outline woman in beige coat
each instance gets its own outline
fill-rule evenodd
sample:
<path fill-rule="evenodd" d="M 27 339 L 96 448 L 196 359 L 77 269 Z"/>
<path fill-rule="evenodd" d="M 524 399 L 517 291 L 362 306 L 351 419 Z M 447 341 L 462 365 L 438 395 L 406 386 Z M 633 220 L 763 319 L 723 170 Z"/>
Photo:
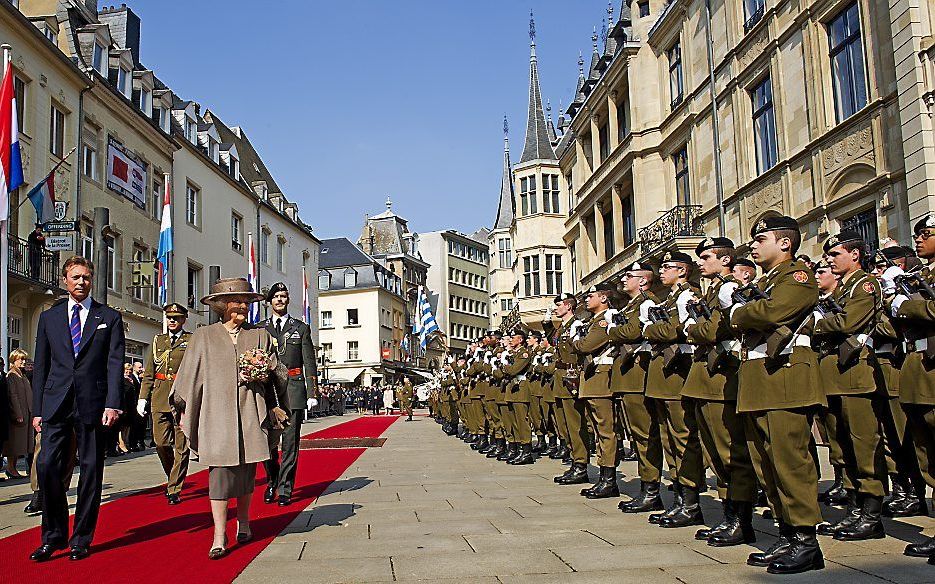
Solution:
<path fill-rule="evenodd" d="M 249 506 L 255 483 L 256 464 L 270 458 L 267 434 L 272 422 L 271 409 L 284 404 L 286 384 L 282 382 L 287 376 L 279 368 L 274 344 L 266 330 L 246 324 L 250 304 L 264 297 L 252 291 L 250 284 L 243 278 L 220 279 L 211 287 L 211 293 L 201 300 L 221 316 L 221 322 L 197 329 L 192 336 L 173 385 L 174 402 L 181 417 L 181 427 L 190 444 L 192 457 L 209 466 L 209 495 L 214 525 L 214 541 L 208 556 L 212 559 L 223 557 L 227 551 L 226 523 L 229 499 L 237 499 L 237 541 L 243 544 L 252 538 L 249 522 Z M 239 357 L 249 349 L 263 349 L 271 356 L 271 371 L 268 381 L 244 383 L 239 376 Z"/>
<path fill-rule="evenodd" d="M 34 450 L 35 436 L 31 421 L 33 416 L 32 409 L 32 391 L 30 383 L 24 373 L 23 369 L 28 358 L 28 353 L 21 349 L 15 349 L 10 354 L 10 370 L 7 376 L 7 384 L 10 407 L 10 417 L 9 436 L 4 445 L 4 454 L 7 458 L 7 474 L 14 479 L 22 476 L 16 471 L 16 464 L 20 456 L 30 456 Z"/>

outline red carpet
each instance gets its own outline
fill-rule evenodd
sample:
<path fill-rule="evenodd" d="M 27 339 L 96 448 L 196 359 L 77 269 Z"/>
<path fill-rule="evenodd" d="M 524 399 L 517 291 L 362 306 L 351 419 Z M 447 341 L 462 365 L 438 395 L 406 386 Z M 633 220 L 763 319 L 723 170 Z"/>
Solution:
<path fill-rule="evenodd" d="M 188 476 L 181 505 L 171 507 L 165 503 L 162 487 L 151 488 L 102 505 L 90 558 L 74 563 L 62 556 L 41 564 L 30 562 L 27 557 L 40 543 L 40 529 L 36 527 L 0 540 L 0 581 L 22 584 L 38 582 L 82 582 L 105 583 L 230 582 L 303 510 L 350 467 L 365 449 L 301 450 L 292 505 L 284 508 L 264 503 L 265 475 L 259 464 L 258 483 L 251 506 L 253 541 L 245 545 L 234 544 L 236 529 L 234 506 L 230 511 L 228 529 L 231 553 L 219 561 L 208 560 L 207 555 L 212 539 L 212 526 L 207 496 L 207 470 Z M 310 434 L 309 438 L 363 438 L 380 436 L 398 417 L 393 415 L 357 419 Z M 115 472 L 112 467 L 105 471 L 105 484 L 108 472 Z M 150 462 L 159 465 L 154 455 Z"/>

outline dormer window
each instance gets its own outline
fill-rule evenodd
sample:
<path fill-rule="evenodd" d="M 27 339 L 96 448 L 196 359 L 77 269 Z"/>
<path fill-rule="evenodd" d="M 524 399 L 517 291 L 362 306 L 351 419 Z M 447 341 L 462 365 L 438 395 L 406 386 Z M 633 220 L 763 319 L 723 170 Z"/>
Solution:
<path fill-rule="evenodd" d="M 218 143 L 209 136 L 207 141 L 207 145 L 208 155 L 215 163 L 218 163 Z"/>
<path fill-rule="evenodd" d="M 57 45 L 57 33 L 49 26 L 45 24 L 43 31 L 44 36 L 49 40 L 52 44 Z"/>
<path fill-rule="evenodd" d="M 229 166 L 229 172 L 232 177 L 235 181 L 239 181 L 240 177 L 239 170 L 239 161 L 235 157 L 231 156 Z"/>
<path fill-rule="evenodd" d="M 130 81 L 131 77 L 130 72 L 119 66 L 117 73 L 117 77 L 116 86 L 119 92 L 128 97 L 131 95 L 130 88 Z"/>
<path fill-rule="evenodd" d="M 357 284 L 357 272 L 351 268 L 348 268 L 344 274 L 344 288 L 354 288 Z M 352 324 L 350 320 L 348 324 Z M 357 324 L 355 321 L 353 324 Z"/>
<path fill-rule="evenodd" d="M 186 117 L 185 120 L 185 138 L 190 142 L 197 145 L 197 129 L 195 121 L 190 118 Z"/>
<path fill-rule="evenodd" d="M 148 116 L 152 116 L 152 96 L 150 91 L 145 88 L 141 88 L 139 96 L 139 101 L 138 106 L 141 111 Z"/>
<path fill-rule="evenodd" d="M 318 276 L 318 286 L 319 290 L 328 290 L 330 287 L 330 282 L 331 278 L 330 273 L 326 271 L 321 271 Z"/>
<path fill-rule="evenodd" d="M 100 75 L 105 75 L 104 65 L 106 56 L 105 53 L 106 50 L 104 46 L 99 43 L 95 42 L 93 47 L 92 66 Z"/>

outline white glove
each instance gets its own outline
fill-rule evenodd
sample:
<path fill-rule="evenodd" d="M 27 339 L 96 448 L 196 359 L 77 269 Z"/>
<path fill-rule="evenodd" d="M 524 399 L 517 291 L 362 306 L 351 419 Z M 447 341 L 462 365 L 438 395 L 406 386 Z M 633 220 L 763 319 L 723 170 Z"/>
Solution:
<path fill-rule="evenodd" d="M 686 290 L 680 294 L 676 301 L 676 305 L 678 313 L 679 322 L 684 322 L 688 317 L 687 305 L 689 301 L 693 299 L 695 294 L 690 290 Z"/>
<path fill-rule="evenodd" d="M 553 310 L 552 306 L 548 306 L 545 313 L 544 318 L 545 321 L 551 321 L 553 318 Z"/>
<path fill-rule="evenodd" d="M 898 294 L 893 300 L 891 306 L 892 316 L 896 317 L 901 304 L 909 299 L 908 297 L 902 294 Z"/>
<path fill-rule="evenodd" d="M 737 289 L 738 285 L 736 282 L 728 282 L 720 287 L 718 291 L 718 301 L 722 309 L 729 309 L 734 303 L 732 296 L 733 292 Z"/>
<path fill-rule="evenodd" d="M 136 408 L 137 412 L 140 417 L 145 417 L 147 402 L 147 400 L 143 399 L 139 399 L 137 403 L 137 407 Z"/>
<path fill-rule="evenodd" d="M 880 275 L 880 279 L 884 295 L 885 294 L 890 294 L 894 293 L 896 289 L 895 280 L 896 277 L 905 273 L 901 267 L 893 265 L 889 267 Z"/>
<path fill-rule="evenodd" d="M 577 337 L 579 333 L 580 329 L 584 328 L 584 324 L 581 320 L 576 320 L 570 325 L 569 332 L 571 337 Z"/>
<path fill-rule="evenodd" d="M 649 300 L 647 300 L 640 304 L 639 311 L 639 318 L 641 322 L 645 325 L 652 323 L 649 317 L 649 309 L 653 306 L 655 306 L 655 303 Z"/>
<path fill-rule="evenodd" d="M 508 353 L 509 352 L 505 351 L 500 355 L 500 361 L 502 365 L 507 365 L 508 363 Z"/>
<path fill-rule="evenodd" d="M 605 311 L 603 320 L 607 323 L 606 328 L 608 331 L 617 325 L 613 321 L 614 316 L 618 314 L 620 311 L 614 308 L 610 308 Z"/>
<path fill-rule="evenodd" d="M 821 320 L 823 319 L 823 316 L 821 312 L 817 310 L 816 309 L 813 313 L 814 324 L 816 324 Z"/>
<path fill-rule="evenodd" d="M 307 410 L 310 410 L 318 404 L 318 400 L 314 398 L 308 398 L 307 401 Z"/>

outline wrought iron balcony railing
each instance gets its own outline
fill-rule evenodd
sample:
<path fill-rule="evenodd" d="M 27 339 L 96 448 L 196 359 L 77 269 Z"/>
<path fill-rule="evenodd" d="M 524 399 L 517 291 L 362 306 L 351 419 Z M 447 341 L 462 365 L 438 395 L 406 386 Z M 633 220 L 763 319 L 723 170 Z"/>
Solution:
<path fill-rule="evenodd" d="M 642 255 L 647 255 L 660 248 L 678 237 L 700 237 L 704 235 L 701 220 L 701 205 L 678 205 L 665 213 L 646 227 L 639 229 L 638 236 Z"/>
<path fill-rule="evenodd" d="M 761 20 L 764 15 L 765 11 L 765 3 L 763 3 L 748 17 L 744 24 L 744 32 L 747 33 L 756 26 L 757 23 Z"/>
<path fill-rule="evenodd" d="M 53 288 L 59 287 L 59 252 L 51 252 L 39 247 L 30 246 L 27 241 L 14 236 L 9 236 L 9 264 L 8 268 L 10 273 L 25 279 Z"/>

